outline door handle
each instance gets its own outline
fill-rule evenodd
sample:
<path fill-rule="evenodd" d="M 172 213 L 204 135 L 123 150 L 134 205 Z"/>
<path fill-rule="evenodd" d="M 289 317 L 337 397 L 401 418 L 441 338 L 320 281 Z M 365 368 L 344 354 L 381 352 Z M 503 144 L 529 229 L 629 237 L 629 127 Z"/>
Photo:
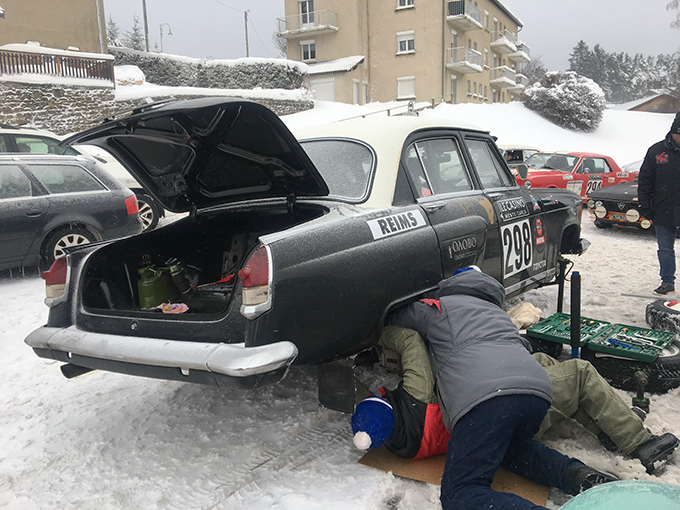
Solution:
<path fill-rule="evenodd" d="M 438 204 L 434 205 L 423 205 L 423 208 L 429 213 L 433 213 L 439 210 L 444 207 L 444 204 Z"/>
<path fill-rule="evenodd" d="M 27 213 L 26 211 L 26 216 L 31 217 L 38 217 L 42 215 L 42 211 L 28 211 Z"/>

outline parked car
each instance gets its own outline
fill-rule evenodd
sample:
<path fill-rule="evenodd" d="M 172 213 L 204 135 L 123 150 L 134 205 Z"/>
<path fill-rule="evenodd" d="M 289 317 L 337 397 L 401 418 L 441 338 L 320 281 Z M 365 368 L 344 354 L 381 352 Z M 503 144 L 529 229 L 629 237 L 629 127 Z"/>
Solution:
<path fill-rule="evenodd" d="M 538 148 L 524 145 L 507 145 L 499 144 L 498 146 L 501 151 L 503 156 L 505 159 L 507 164 L 511 169 L 515 169 L 518 165 L 526 163 L 526 160 L 534 154 L 540 151 Z"/>
<path fill-rule="evenodd" d="M 561 254 L 580 254 L 586 244 L 580 239 L 581 199 L 571 191 L 519 188 L 488 132 L 447 119 L 404 117 L 354 119 L 299 131 L 297 140 L 274 113 L 257 103 L 229 98 L 204 98 L 145 108 L 137 114 L 107 122 L 64 142 L 94 144 L 110 150 L 168 211 L 191 212 L 190 216 L 132 238 L 84 247 L 57 261 L 46 276 L 46 289 L 61 289 L 45 302 L 50 306 L 48 322 L 25 339 L 39 357 L 64 361 L 66 372 L 95 369 L 198 383 L 245 386 L 282 378 L 291 364 L 322 364 L 355 355 L 376 345 L 387 312 L 437 288 L 438 281 L 473 263 L 503 283 L 510 297 L 556 280 Z"/>
<path fill-rule="evenodd" d="M 592 219 L 597 228 L 610 228 L 614 226 L 626 227 L 631 226 L 646 230 L 652 228 L 652 220 L 646 218 L 640 214 L 638 200 L 638 173 L 642 160 L 623 165 L 622 170 L 636 173 L 633 181 L 612 186 L 592 192 L 588 196 L 587 205 Z"/>
<path fill-rule="evenodd" d="M 579 152 L 557 152 L 551 153 L 539 152 L 527 159 L 526 164 L 529 170 L 525 180 L 520 175 L 516 176 L 517 183 L 527 188 L 563 188 L 571 190 L 578 194 L 585 200 L 587 195 L 601 188 L 633 180 L 636 174 L 622 170 L 611 157 L 593 153 Z"/>
<path fill-rule="evenodd" d="M 65 254 L 65 249 L 97 241 L 112 239 L 142 232 L 142 227 L 135 195 L 91 160 L 79 156 L 29 155 L 0 155 L 0 264 L 0 269 L 19 267 L 38 266 L 44 269 L 49 268 L 55 258 Z"/>
<path fill-rule="evenodd" d="M 0 153 L 21 153 L 67 155 L 82 155 L 89 158 L 94 159 L 125 186 L 134 191 L 137 197 L 142 221 L 145 229 L 153 229 L 164 214 L 162 207 L 145 192 L 138 183 L 113 156 L 100 148 L 92 147 L 60 147 L 61 138 L 53 133 L 46 131 L 0 124 Z"/>

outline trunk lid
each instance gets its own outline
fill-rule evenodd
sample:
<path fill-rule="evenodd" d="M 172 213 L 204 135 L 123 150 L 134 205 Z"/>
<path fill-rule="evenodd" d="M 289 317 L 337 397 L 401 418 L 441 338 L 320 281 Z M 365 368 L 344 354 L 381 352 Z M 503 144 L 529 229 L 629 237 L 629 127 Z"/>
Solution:
<path fill-rule="evenodd" d="M 176 213 L 250 199 L 283 198 L 293 202 L 299 196 L 326 196 L 329 192 L 327 186 L 309 158 L 292 134 L 275 113 L 258 103 L 232 98 L 218 98 L 214 97 L 149 105 L 132 110 L 129 115 L 109 120 L 98 126 L 72 136 L 63 141 L 61 145 L 90 144 L 107 150 L 115 156 L 153 197 L 167 209 Z"/>

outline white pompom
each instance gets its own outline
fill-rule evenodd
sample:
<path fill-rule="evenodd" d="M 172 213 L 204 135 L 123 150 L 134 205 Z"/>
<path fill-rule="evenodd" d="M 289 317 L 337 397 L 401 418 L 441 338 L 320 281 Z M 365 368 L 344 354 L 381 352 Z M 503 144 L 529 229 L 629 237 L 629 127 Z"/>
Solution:
<path fill-rule="evenodd" d="M 358 431 L 354 436 L 353 441 L 356 447 L 361 450 L 366 450 L 370 448 L 372 442 L 371 437 L 367 433 L 363 431 Z"/>

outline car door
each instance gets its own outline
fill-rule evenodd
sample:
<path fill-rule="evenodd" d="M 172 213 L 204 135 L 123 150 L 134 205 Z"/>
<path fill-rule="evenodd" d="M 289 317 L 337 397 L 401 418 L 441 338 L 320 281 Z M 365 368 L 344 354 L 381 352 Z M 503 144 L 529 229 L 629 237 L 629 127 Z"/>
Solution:
<path fill-rule="evenodd" d="M 0 247 L 0 267 L 10 267 L 19 266 L 26 256 L 37 234 L 41 229 L 46 217 L 50 202 L 43 196 L 34 196 L 35 185 L 23 171 L 17 165 L 0 165 Z"/>
<path fill-rule="evenodd" d="M 438 132 L 407 142 L 402 157 L 402 162 L 410 178 L 419 204 L 424 211 L 437 236 L 442 265 L 443 278 L 450 276 L 459 268 L 474 264 L 483 265 L 487 231 L 493 223 L 493 212 L 489 201 L 475 184 L 470 174 L 467 163 L 461 152 L 461 140 L 457 132 Z"/>
<path fill-rule="evenodd" d="M 600 189 L 605 186 L 613 185 L 617 183 L 617 177 L 610 166 L 604 158 L 584 156 L 581 160 L 575 173 L 582 178 L 584 185 L 581 191 L 580 196 L 585 197 L 591 193 Z"/>
<path fill-rule="evenodd" d="M 487 231 L 487 245 L 484 257 L 484 271 L 501 281 L 509 294 L 518 292 L 528 284 L 545 276 L 549 262 L 545 228 L 545 214 L 540 200 L 533 195 L 530 190 L 517 186 L 508 168 L 503 161 L 491 138 L 469 133 L 464 139 L 470 160 L 470 165 L 486 198 L 492 204 L 494 222 Z"/>

